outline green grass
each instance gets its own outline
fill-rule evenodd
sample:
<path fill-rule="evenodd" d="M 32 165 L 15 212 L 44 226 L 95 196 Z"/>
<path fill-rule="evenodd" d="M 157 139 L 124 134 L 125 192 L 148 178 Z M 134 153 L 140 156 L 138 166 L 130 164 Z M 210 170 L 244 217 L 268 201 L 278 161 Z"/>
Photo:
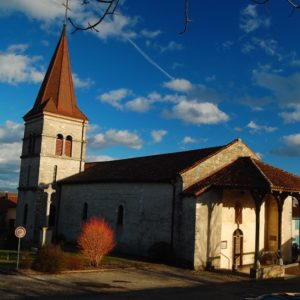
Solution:
<path fill-rule="evenodd" d="M 99 267 L 106 268 L 121 268 L 135 266 L 143 262 L 140 262 L 142 261 L 131 259 L 133 258 L 128 258 L 113 256 L 105 256 L 101 262 Z M 16 268 L 17 260 L 17 251 L 15 250 L 1 250 L 0 248 L 0 271 L 2 270 L 6 271 L 9 270 L 13 270 Z M 82 257 L 80 253 L 78 252 L 70 251 L 72 252 L 67 251 L 63 252 L 68 256 L 80 256 Z M 84 259 L 84 265 L 88 268 L 89 268 L 89 264 L 88 260 Z M 21 261 L 22 250 L 20 253 L 20 259 Z M 31 251 L 31 255 L 33 256 L 36 254 L 32 252 Z"/>
<path fill-rule="evenodd" d="M 0 269 L 6 269 L 4 270 L 11 269 L 12 269 L 16 267 L 17 257 L 17 251 L 11 250 L 0 250 Z"/>

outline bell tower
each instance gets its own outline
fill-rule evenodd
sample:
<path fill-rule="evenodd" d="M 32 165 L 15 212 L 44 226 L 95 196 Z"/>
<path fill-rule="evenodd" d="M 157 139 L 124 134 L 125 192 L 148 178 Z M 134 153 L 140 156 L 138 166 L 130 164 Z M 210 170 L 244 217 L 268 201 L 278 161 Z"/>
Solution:
<path fill-rule="evenodd" d="M 17 224 L 27 228 L 27 240 L 40 241 L 41 228 L 54 226 L 58 207 L 56 201 L 55 182 L 59 180 L 83 171 L 86 152 L 86 127 L 88 119 L 78 108 L 74 90 L 68 48 L 66 32 L 66 25 L 64 25 L 60 38 L 32 109 L 23 117 L 25 124 L 21 161 L 19 184 L 19 199 L 17 209 Z M 52 190 L 51 194 L 46 192 Z"/>

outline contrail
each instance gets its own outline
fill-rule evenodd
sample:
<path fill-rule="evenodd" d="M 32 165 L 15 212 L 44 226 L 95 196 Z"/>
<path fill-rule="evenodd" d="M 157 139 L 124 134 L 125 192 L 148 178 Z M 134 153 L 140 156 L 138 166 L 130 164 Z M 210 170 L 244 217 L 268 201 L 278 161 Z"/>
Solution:
<path fill-rule="evenodd" d="M 154 66 L 160 71 L 167 77 L 171 80 L 172 80 L 176 79 L 172 76 L 161 67 L 154 61 L 134 42 L 129 38 L 126 39 L 132 44 L 132 45 L 147 61 Z"/>

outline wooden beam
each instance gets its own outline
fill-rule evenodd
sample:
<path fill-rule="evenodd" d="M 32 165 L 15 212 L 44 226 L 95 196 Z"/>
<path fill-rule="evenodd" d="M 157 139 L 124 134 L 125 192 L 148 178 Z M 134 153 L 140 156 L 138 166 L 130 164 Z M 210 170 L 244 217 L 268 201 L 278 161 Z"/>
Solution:
<path fill-rule="evenodd" d="M 251 192 L 255 205 L 256 226 L 255 235 L 255 252 L 254 265 L 254 269 L 258 269 L 260 265 L 259 258 L 259 246 L 260 226 L 260 211 L 263 200 L 266 194 L 266 191 L 255 190 L 251 190 Z"/>

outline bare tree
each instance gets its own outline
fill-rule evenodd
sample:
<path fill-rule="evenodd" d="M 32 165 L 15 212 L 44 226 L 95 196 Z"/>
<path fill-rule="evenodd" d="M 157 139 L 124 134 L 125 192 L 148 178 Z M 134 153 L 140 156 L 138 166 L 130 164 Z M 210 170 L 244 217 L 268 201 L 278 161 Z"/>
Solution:
<path fill-rule="evenodd" d="M 94 2 L 98 2 L 101 6 L 97 12 L 98 13 L 98 17 L 97 21 L 93 23 L 89 23 L 85 26 L 81 26 L 77 24 L 71 18 L 67 18 L 68 4 L 68 0 L 66 0 L 66 4 L 63 5 L 66 7 L 66 17 L 72 25 L 74 29 L 73 33 L 79 30 L 93 30 L 98 32 L 97 26 L 104 21 L 104 19 L 110 15 L 115 15 L 117 9 L 119 4 L 119 0 L 82 0 L 82 5 L 88 5 Z M 178 33 L 182 34 L 185 33 L 191 20 L 189 16 L 189 4 L 190 0 L 184 0 L 184 23 L 183 30 Z M 294 0 L 283 0 L 292 8 L 291 15 L 296 9 L 300 9 L 300 2 L 298 3 Z M 256 4 L 261 5 L 268 5 L 272 0 L 249 0 Z"/>

